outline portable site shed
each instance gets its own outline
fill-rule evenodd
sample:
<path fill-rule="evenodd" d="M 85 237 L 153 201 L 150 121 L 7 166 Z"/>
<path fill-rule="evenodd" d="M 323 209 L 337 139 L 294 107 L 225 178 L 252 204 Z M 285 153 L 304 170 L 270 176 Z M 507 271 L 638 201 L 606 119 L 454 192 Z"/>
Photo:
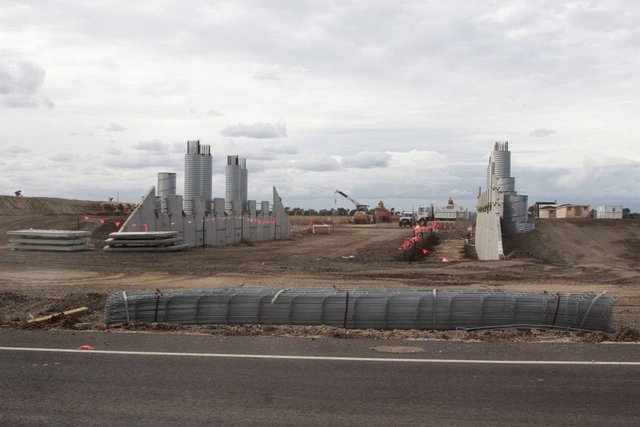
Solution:
<path fill-rule="evenodd" d="M 617 206 L 605 205 L 597 207 L 596 212 L 596 219 L 623 219 L 623 206 Z"/>
<path fill-rule="evenodd" d="M 590 205 L 582 205 L 564 204 L 557 207 L 555 213 L 557 218 L 588 218 L 590 215 Z"/>

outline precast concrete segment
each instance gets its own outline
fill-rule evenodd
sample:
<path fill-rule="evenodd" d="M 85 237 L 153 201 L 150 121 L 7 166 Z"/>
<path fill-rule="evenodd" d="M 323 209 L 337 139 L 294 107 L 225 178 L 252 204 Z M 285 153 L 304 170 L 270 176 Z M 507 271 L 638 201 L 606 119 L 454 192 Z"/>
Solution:
<path fill-rule="evenodd" d="M 194 199 L 198 197 L 203 197 L 209 202 L 212 198 L 212 158 L 209 145 L 200 144 L 200 141 L 188 141 L 187 146 L 187 152 L 185 155 L 185 169 L 183 210 L 187 213 L 193 213 L 194 209 Z"/>
<path fill-rule="evenodd" d="M 168 197 L 176 194 L 176 173 L 168 172 L 158 172 L 158 181 L 157 196 L 160 201 L 161 207 L 161 212 L 165 213 L 168 212 Z"/>
<path fill-rule="evenodd" d="M 126 237 L 128 233 L 141 233 L 177 232 L 182 241 L 187 247 L 202 246 L 217 246 L 236 243 L 243 240 L 260 241 L 267 240 L 288 239 L 292 237 L 291 223 L 280 196 L 274 186 L 272 206 L 268 201 L 261 201 L 257 211 L 257 201 L 247 201 L 247 213 L 230 215 L 225 213 L 225 199 L 217 198 L 208 204 L 210 213 L 205 212 L 204 208 L 193 214 L 188 214 L 182 211 L 182 196 L 172 195 L 167 196 L 167 212 L 162 214 L 157 206 L 154 187 L 152 187 L 143 200 L 124 223 L 120 231 L 111 235 L 110 238 Z M 196 197 L 193 202 L 194 207 L 198 205 Z M 112 246 L 107 243 L 107 250 Z M 136 239 L 139 234 L 134 234 Z"/>
<path fill-rule="evenodd" d="M 279 325 L 324 325 L 349 328 L 448 330 L 455 329 L 499 329 L 511 327 L 553 329 L 610 330 L 612 314 L 613 300 L 603 294 L 587 293 L 560 294 L 470 290 L 369 290 L 233 288 L 229 289 L 202 289 L 167 291 L 160 295 L 148 292 L 119 293 L 109 295 L 105 308 L 105 323 L 112 324 L 133 321 L 188 324 L 231 325 L 250 324 Z"/>
<path fill-rule="evenodd" d="M 227 163 L 225 171 L 225 196 L 226 204 L 225 209 L 228 214 L 241 214 L 247 210 L 247 199 L 248 175 L 246 167 L 246 158 L 240 158 L 236 155 L 227 156 Z M 239 209 L 234 209 L 233 204 L 236 200 L 239 204 Z"/>
<path fill-rule="evenodd" d="M 487 177 L 486 190 L 478 196 L 476 224 L 475 246 L 478 259 L 483 260 L 498 260 L 504 257 L 502 242 L 502 234 L 525 234 L 534 230 L 535 225 L 528 222 L 527 205 L 528 196 L 524 195 L 517 195 L 515 188 L 515 178 L 511 177 L 511 158 L 507 142 L 496 142 L 489 158 L 487 169 Z"/>
<path fill-rule="evenodd" d="M 610 366 L 640 366 L 640 361 L 610 361 L 552 360 L 507 360 L 473 359 L 403 358 L 365 357 L 331 356 L 280 355 L 258 354 L 207 353 L 126 351 L 114 350 L 92 350 L 22 347 L 0 347 L 0 351 L 34 352 L 53 353 L 69 353 L 91 355 L 91 354 L 141 356 L 150 356 L 210 358 L 253 359 L 324 361 L 363 362 L 390 363 L 455 364 L 508 365 L 555 365 Z"/>

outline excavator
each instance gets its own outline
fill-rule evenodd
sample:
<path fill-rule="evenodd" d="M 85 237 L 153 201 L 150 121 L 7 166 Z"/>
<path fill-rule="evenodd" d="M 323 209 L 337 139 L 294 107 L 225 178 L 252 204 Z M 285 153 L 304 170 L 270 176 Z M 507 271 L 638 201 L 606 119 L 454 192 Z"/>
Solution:
<path fill-rule="evenodd" d="M 344 197 L 351 202 L 356 206 L 356 210 L 353 214 L 353 222 L 356 224 L 367 224 L 371 222 L 368 212 L 368 205 L 361 203 L 340 190 L 335 190 L 334 196 L 338 194 Z M 336 197 L 335 203 L 337 203 L 337 199 Z"/>

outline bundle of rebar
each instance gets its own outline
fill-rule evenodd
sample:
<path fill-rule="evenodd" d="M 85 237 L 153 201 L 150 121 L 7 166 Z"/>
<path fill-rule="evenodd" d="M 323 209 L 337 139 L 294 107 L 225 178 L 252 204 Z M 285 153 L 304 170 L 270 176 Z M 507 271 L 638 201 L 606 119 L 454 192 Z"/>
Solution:
<path fill-rule="evenodd" d="M 137 321 L 203 325 L 232 325 L 251 324 L 274 325 L 324 325 L 349 328 L 447 330 L 454 329 L 491 329 L 508 328 L 565 329 L 609 331 L 611 327 L 613 300 L 604 294 L 584 293 L 510 292 L 488 290 L 392 290 L 378 289 L 374 290 L 227 288 L 223 289 L 205 289 L 114 293 L 108 297 L 105 309 L 105 323 L 113 324 Z"/>

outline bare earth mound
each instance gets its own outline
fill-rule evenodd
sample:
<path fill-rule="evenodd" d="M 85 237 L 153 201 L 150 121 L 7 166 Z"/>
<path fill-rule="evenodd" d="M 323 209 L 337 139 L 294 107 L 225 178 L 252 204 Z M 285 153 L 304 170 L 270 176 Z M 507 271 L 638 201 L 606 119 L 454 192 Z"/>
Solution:
<path fill-rule="evenodd" d="M 0 325 L 20 328 L 28 317 L 74 308 L 81 305 L 90 306 L 91 312 L 65 325 L 72 328 L 78 322 L 85 327 L 101 327 L 101 312 L 105 297 L 110 292 L 126 290 L 227 287 L 337 287 L 343 289 L 378 287 L 502 289 L 506 290 L 562 292 L 606 291 L 617 300 L 614 315 L 615 327 L 640 329 L 640 292 L 637 286 L 639 275 L 637 248 L 640 237 L 640 224 L 633 221 L 540 222 L 535 233 L 505 242 L 506 252 L 514 252 L 508 261 L 490 262 L 463 259 L 462 251 L 466 227 L 462 226 L 441 234 L 441 245 L 423 261 L 409 263 L 399 260 L 399 247 L 412 232 L 393 224 L 361 225 L 337 225 L 333 235 L 311 235 L 304 227 L 290 240 L 190 250 L 172 254 L 142 253 L 137 254 L 105 253 L 100 249 L 107 233 L 114 230 L 113 225 L 83 224 L 93 231 L 96 250 L 76 253 L 22 252 L 6 249 L 6 231 L 19 228 L 52 228 L 45 224 L 56 224 L 55 228 L 76 229 L 77 215 L 46 215 L 12 211 L 11 204 L 2 204 L 0 215 Z M 276 333 L 295 334 L 297 330 L 328 336 L 355 336 L 353 331 L 319 332 L 315 329 L 289 328 L 282 332 L 249 327 L 206 329 L 212 333 Z M 632 330 L 621 339 L 632 339 L 637 336 Z M 416 332 L 413 336 L 422 337 L 430 334 Z M 380 333 L 380 337 L 389 337 L 389 332 Z M 443 257 L 452 262 L 442 262 Z"/>

